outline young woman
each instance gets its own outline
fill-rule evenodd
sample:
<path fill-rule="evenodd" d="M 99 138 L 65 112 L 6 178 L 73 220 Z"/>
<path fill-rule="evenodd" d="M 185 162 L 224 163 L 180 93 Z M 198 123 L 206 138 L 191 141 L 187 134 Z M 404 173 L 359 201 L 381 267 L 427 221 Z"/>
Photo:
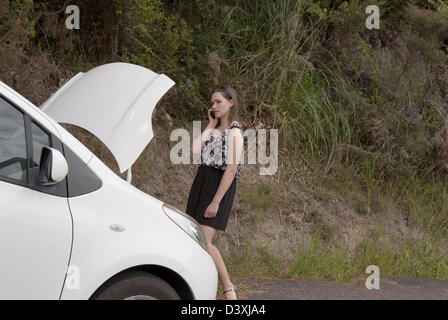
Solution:
<path fill-rule="evenodd" d="M 205 233 L 208 244 L 209 253 L 213 259 L 218 271 L 218 277 L 227 300 L 237 299 L 237 289 L 230 280 L 222 256 L 216 247 L 211 243 L 216 230 L 225 231 L 232 207 L 236 188 L 236 181 L 240 176 L 240 162 L 242 156 L 243 142 L 242 127 L 239 123 L 237 94 L 232 87 L 221 87 L 214 89 L 211 96 L 212 108 L 208 110 L 208 117 L 209 123 L 200 136 L 196 137 L 191 148 L 193 155 L 201 154 L 201 164 L 198 169 L 190 191 L 186 212 L 198 221 Z M 211 112 L 215 113 L 213 119 Z"/>

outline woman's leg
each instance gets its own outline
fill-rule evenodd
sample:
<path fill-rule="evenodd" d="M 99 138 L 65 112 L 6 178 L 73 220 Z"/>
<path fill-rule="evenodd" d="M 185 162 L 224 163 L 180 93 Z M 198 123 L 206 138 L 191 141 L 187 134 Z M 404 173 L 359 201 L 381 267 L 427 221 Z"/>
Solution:
<path fill-rule="evenodd" d="M 216 266 L 218 273 L 218 277 L 221 284 L 224 290 L 232 289 L 232 284 L 229 278 L 225 264 L 221 255 L 217 248 L 212 244 L 212 240 L 214 235 L 216 231 L 215 229 L 209 226 L 201 225 L 202 229 L 203 229 L 206 236 L 208 247 L 208 251 L 214 262 Z M 236 299 L 235 292 L 231 291 L 226 293 L 227 300 L 232 300 Z"/>

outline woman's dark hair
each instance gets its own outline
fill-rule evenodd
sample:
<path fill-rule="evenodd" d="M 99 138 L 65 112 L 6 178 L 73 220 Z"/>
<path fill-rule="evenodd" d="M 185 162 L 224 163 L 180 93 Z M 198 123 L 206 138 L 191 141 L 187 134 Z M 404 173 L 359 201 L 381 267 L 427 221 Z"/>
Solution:
<path fill-rule="evenodd" d="M 239 112 L 239 106 L 237 94 L 235 90 L 232 87 L 228 86 L 221 86 L 213 89 L 212 94 L 213 96 L 213 93 L 217 92 L 221 93 L 224 98 L 228 100 L 232 100 L 233 102 L 233 108 L 232 106 L 230 110 L 228 119 L 230 125 L 233 121 L 237 121 L 240 122 L 238 114 Z M 219 119 L 217 126 L 221 125 L 220 124 L 220 121 Z"/>

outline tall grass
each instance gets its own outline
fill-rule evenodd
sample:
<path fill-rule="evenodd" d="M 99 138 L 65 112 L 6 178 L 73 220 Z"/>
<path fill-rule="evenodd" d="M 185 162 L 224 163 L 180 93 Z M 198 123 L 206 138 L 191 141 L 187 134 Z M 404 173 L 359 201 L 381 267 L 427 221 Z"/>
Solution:
<path fill-rule="evenodd" d="M 331 280 L 350 281 L 352 275 L 350 261 L 348 257 L 349 255 L 347 251 L 328 246 L 323 243 L 318 232 L 313 235 L 313 237 L 308 245 L 303 241 L 299 244 L 296 258 L 291 265 L 289 269 L 289 274 L 293 275 L 297 275 L 304 278 L 327 280 Z"/>
<path fill-rule="evenodd" d="M 400 191 L 397 195 L 396 200 L 405 200 L 412 222 L 421 224 L 429 232 L 435 237 L 448 234 L 448 189 L 445 183 L 433 177 L 430 181 L 426 181 L 414 172 L 414 174 L 410 174 L 407 178 L 398 182 L 400 186 Z"/>
<path fill-rule="evenodd" d="M 418 276 L 448 280 L 448 254 L 440 249 L 441 242 L 431 234 L 425 234 L 421 239 L 414 239 L 406 238 L 404 242 L 400 244 L 393 241 L 392 237 L 386 235 L 385 239 L 379 240 L 379 237 L 367 236 L 357 251 L 351 255 L 341 244 L 335 243 L 329 245 L 322 241 L 320 236 L 316 232 L 308 245 L 303 241 L 299 244 L 296 259 L 290 264 L 288 274 L 303 278 L 363 283 L 367 277 L 366 268 L 370 265 L 375 265 L 379 267 L 382 276 Z M 375 231 L 384 236 L 384 232 L 381 228 Z"/>
<path fill-rule="evenodd" d="M 336 145 L 344 141 L 349 141 L 351 133 L 347 114 L 340 103 L 332 101 L 329 95 L 330 83 L 323 72 L 316 70 L 311 60 L 311 56 L 316 38 L 316 22 L 307 21 L 305 11 L 307 1 L 275 1 L 260 0 L 244 2 L 241 7 L 225 7 L 223 14 L 224 18 L 220 27 L 222 43 L 219 54 L 226 60 L 228 73 L 238 82 L 239 90 L 248 99 L 244 117 L 253 121 L 250 125 L 256 125 L 261 118 L 266 126 L 278 126 L 290 156 L 295 164 L 298 151 L 303 153 L 309 165 L 314 168 L 323 160 L 327 158 Z"/>
<path fill-rule="evenodd" d="M 283 278 L 287 276 L 287 272 L 282 259 L 275 256 L 274 254 L 264 247 L 258 248 L 250 244 L 250 242 L 246 242 L 242 251 L 233 255 L 232 259 L 226 262 L 228 265 L 229 272 L 235 277 L 270 277 Z"/>

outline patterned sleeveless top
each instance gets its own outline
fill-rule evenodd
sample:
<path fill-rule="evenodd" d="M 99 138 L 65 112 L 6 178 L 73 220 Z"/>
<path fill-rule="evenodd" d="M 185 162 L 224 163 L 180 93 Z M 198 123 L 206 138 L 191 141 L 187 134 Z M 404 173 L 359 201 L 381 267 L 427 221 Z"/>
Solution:
<path fill-rule="evenodd" d="M 227 165 L 227 158 L 229 146 L 229 135 L 232 128 L 236 127 L 243 131 L 242 127 L 239 123 L 235 123 L 225 130 L 220 137 L 215 137 L 211 134 L 209 138 L 206 142 L 201 152 L 201 165 L 210 166 L 214 167 L 218 169 L 225 170 Z M 241 168 L 241 164 L 243 159 L 243 155 L 242 155 L 239 162 L 235 176 L 237 180 L 240 176 Z"/>

